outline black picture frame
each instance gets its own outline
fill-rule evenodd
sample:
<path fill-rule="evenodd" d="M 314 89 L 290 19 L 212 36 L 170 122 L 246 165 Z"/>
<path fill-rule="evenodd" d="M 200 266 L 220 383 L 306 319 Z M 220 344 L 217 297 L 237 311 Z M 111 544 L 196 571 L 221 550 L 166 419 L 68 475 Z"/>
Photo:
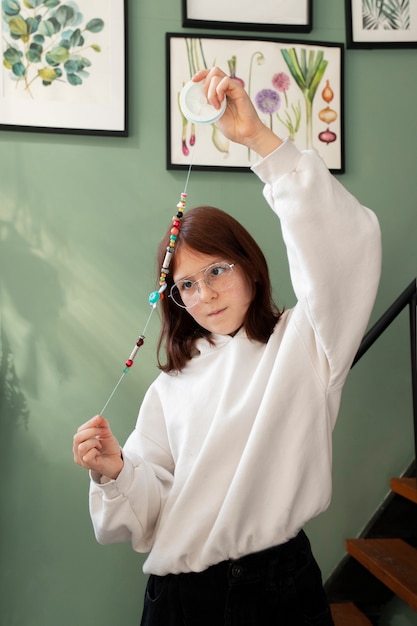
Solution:
<path fill-rule="evenodd" d="M 312 0 L 298 0 L 291 3 L 272 0 L 233 0 L 210 2 L 199 0 L 182 0 L 182 23 L 184 27 L 196 28 L 259 31 L 309 33 L 312 29 Z M 293 12 L 293 16 L 289 15 L 289 5 Z"/>
<path fill-rule="evenodd" d="M 351 49 L 417 48 L 417 0 L 345 0 L 346 34 L 346 47 Z"/>
<path fill-rule="evenodd" d="M 51 9 L 51 3 L 39 4 L 33 9 L 26 5 L 4 0 L 2 7 L 3 37 L 2 42 L 2 66 L 0 80 L 0 130 L 123 137 L 128 137 L 128 93 L 127 0 L 113 0 L 108 3 L 86 0 L 76 0 L 68 5 L 59 4 Z M 18 34 L 25 24 L 32 23 L 36 11 L 37 27 L 23 37 Z M 31 57 L 26 56 L 29 47 Z"/>
<path fill-rule="evenodd" d="M 227 142 L 214 124 L 198 124 L 194 126 L 183 117 L 179 104 L 179 93 L 197 69 L 204 67 L 205 59 L 216 59 L 216 64 L 228 72 L 228 61 L 234 57 L 237 75 L 243 82 L 262 119 L 282 137 L 289 136 L 299 149 L 317 149 L 332 173 L 343 173 L 345 169 L 344 142 L 344 47 L 343 43 L 290 40 L 262 37 L 174 33 L 166 33 L 167 94 L 167 153 L 166 166 L 168 170 L 187 169 L 192 161 L 193 170 L 204 170 L 247 172 L 257 160 L 257 156 L 241 146 Z M 279 109 L 269 115 L 262 110 L 259 95 L 264 89 L 278 91 Z M 312 91 L 308 93 L 312 100 L 308 103 L 302 88 L 291 72 L 297 63 L 304 67 Z M 314 84 L 307 70 L 317 66 L 318 73 Z"/>

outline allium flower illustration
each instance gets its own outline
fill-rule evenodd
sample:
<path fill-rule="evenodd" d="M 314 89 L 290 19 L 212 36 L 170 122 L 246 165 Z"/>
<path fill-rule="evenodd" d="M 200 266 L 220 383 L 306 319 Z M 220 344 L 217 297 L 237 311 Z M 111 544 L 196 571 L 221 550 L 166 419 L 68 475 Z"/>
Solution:
<path fill-rule="evenodd" d="M 272 80 L 272 84 L 279 92 L 284 93 L 286 104 L 288 107 L 288 101 L 286 92 L 287 92 L 290 86 L 290 77 L 284 72 L 281 72 L 274 74 Z"/>
<path fill-rule="evenodd" d="M 273 75 L 272 82 L 273 86 L 280 92 L 284 92 L 288 90 L 290 86 L 290 78 L 287 74 L 283 72 L 280 72 Z"/>
<path fill-rule="evenodd" d="M 261 112 L 267 114 L 271 115 L 278 111 L 281 101 L 280 97 L 277 91 L 270 89 L 263 89 L 257 93 L 255 97 L 255 101 L 256 105 Z"/>
<path fill-rule="evenodd" d="M 270 89 L 263 89 L 257 93 L 255 97 L 255 103 L 258 109 L 263 113 L 269 115 L 270 121 L 270 129 L 272 130 L 273 125 L 273 121 L 272 114 L 277 112 L 281 104 L 281 100 L 280 96 L 277 91 Z"/>

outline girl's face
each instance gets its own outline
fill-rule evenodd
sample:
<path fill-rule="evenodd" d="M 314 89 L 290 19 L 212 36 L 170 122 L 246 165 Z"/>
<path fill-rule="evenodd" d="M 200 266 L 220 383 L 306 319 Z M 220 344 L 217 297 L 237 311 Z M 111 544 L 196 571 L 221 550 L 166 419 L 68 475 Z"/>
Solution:
<path fill-rule="evenodd" d="M 233 281 L 231 287 L 225 291 L 217 292 L 212 289 L 201 279 L 198 284 L 199 290 L 199 298 L 197 304 L 186 310 L 198 324 L 210 332 L 223 335 L 233 334 L 242 326 L 244 319 L 253 297 L 251 286 L 241 267 L 237 263 L 233 270 Z M 192 282 L 203 278 L 204 270 L 212 264 L 224 261 L 233 264 L 235 259 L 226 259 L 200 253 L 185 246 L 176 252 L 175 268 L 173 279 L 175 283 L 189 277 Z"/>

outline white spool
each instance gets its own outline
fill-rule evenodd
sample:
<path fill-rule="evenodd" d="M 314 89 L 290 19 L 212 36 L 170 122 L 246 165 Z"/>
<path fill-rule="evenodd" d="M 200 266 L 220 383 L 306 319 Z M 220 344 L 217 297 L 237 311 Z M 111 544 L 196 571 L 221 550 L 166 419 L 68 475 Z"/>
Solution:
<path fill-rule="evenodd" d="M 216 122 L 223 114 L 227 105 L 225 97 L 218 110 L 208 102 L 202 86 L 202 82 L 196 82 L 190 81 L 182 88 L 180 95 L 180 106 L 184 116 L 192 123 L 201 124 L 211 124 Z"/>

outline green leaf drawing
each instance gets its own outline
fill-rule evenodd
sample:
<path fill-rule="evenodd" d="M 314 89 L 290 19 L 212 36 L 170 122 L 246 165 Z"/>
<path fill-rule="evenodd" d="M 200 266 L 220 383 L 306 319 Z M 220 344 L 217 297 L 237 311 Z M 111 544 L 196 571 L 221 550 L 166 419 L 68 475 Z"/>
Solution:
<path fill-rule="evenodd" d="M 11 69 L 14 64 L 19 63 L 23 55 L 24 54 L 16 49 L 17 48 L 12 47 L 8 47 L 4 53 L 4 65 L 9 69 Z"/>
<path fill-rule="evenodd" d="M 28 52 L 27 51 L 26 56 L 27 60 L 31 63 L 37 63 L 41 62 L 43 47 L 37 43 L 35 42 L 30 45 Z"/>
<path fill-rule="evenodd" d="M 87 24 L 85 29 L 91 32 L 96 33 L 100 32 L 104 27 L 104 24 L 103 20 L 96 18 L 97 19 L 90 20 Z"/>
<path fill-rule="evenodd" d="M 9 21 L 9 25 L 10 33 L 16 37 L 26 37 L 28 34 L 28 28 L 25 20 L 20 16 L 16 16 Z"/>
<path fill-rule="evenodd" d="M 18 62 L 19 63 L 14 64 L 12 68 L 13 74 L 18 77 L 20 77 L 24 76 L 26 72 L 26 68 L 25 67 L 22 63 Z"/>
<path fill-rule="evenodd" d="M 300 50 L 300 57 L 298 57 L 296 50 L 293 48 L 280 50 L 290 72 L 303 95 L 306 109 L 306 144 L 307 148 L 313 147 L 312 130 L 312 107 L 314 98 L 328 64 L 327 60 L 324 59 L 324 54 L 322 50 L 310 50 L 308 57 L 305 48 Z"/>
<path fill-rule="evenodd" d="M 3 0 L 2 4 L 3 10 L 3 12 L 5 16 L 9 16 L 18 15 L 20 11 L 20 3 L 15 0 Z"/>
<path fill-rule="evenodd" d="M 24 3 L 26 7 L 35 9 L 41 5 L 42 5 L 43 1 L 44 0 L 24 0 Z"/>
<path fill-rule="evenodd" d="M 68 60 L 70 55 L 69 50 L 65 47 L 58 46 L 46 54 L 46 60 L 49 65 L 53 66 L 57 66 L 64 63 Z"/>
<path fill-rule="evenodd" d="M 55 13 L 55 16 L 57 20 L 62 27 L 73 24 L 76 18 L 76 14 L 73 8 L 64 4 L 63 6 L 59 7 Z"/>

